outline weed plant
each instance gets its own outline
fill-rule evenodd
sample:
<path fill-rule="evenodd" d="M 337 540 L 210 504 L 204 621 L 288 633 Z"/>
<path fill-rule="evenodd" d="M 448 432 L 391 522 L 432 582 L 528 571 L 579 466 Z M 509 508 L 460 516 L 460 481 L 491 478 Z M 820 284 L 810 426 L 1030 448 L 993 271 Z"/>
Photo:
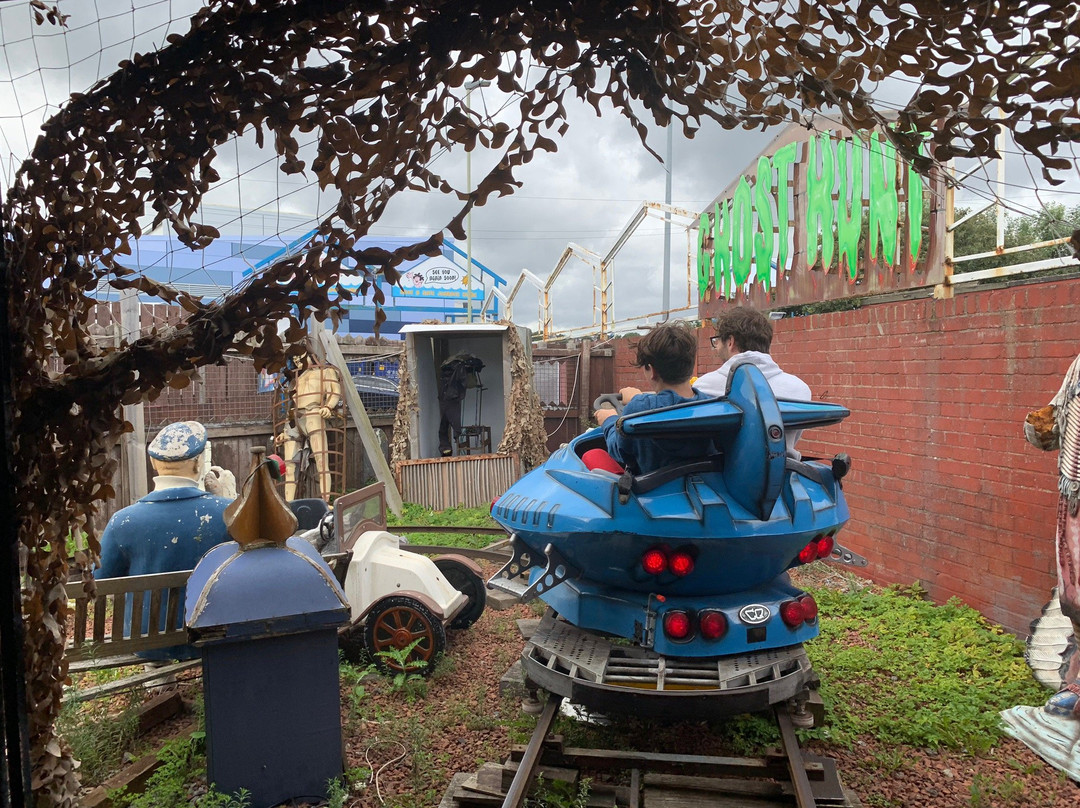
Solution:
<path fill-rule="evenodd" d="M 232 808 L 250 808 L 250 796 L 245 788 L 231 795 L 220 793 L 212 786 L 199 796 L 194 796 L 196 785 L 205 772 L 205 733 L 200 732 L 184 738 L 176 738 L 166 742 L 157 755 L 161 765 L 150 775 L 142 793 L 131 795 L 123 788 L 109 792 L 110 804 L 116 808 Z"/>
<path fill-rule="evenodd" d="M 525 803 L 526 808 L 584 808 L 588 805 L 591 792 L 591 779 L 585 777 L 576 783 L 546 779 L 540 773 Z"/>
<path fill-rule="evenodd" d="M 404 694 L 410 703 L 417 698 L 423 698 L 427 692 L 427 683 L 423 676 L 415 671 L 424 668 L 426 664 L 423 660 L 409 660 L 410 656 L 420 642 L 419 638 L 403 648 L 380 651 L 375 654 L 394 667 L 395 671 L 390 678 L 390 687 L 392 692 Z"/>
<path fill-rule="evenodd" d="M 117 713 L 109 714 L 105 702 L 80 703 L 69 697 L 65 702 L 58 720 L 58 734 L 70 745 L 74 757 L 81 762 L 81 778 L 84 785 L 91 786 L 98 784 L 118 768 L 122 761 L 124 754 L 132 751 L 138 735 L 138 706 L 129 703 Z"/>

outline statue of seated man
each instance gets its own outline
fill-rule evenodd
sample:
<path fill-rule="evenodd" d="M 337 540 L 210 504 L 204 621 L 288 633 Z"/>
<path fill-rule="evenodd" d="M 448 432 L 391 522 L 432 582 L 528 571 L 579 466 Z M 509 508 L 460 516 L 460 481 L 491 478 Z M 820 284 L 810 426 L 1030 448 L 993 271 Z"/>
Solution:
<path fill-rule="evenodd" d="M 94 573 L 96 578 L 115 578 L 193 569 L 202 555 L 212 547 L 229 539 L 223 515 L 225 508 L 237 495 L 233 474 L 216 466 L 207 468 L 209 448 L 205 427 L 200 422 L 184 421 L 165 426 L 149 445 L 148 451 L 155 473 L 154 490 L 131 505 L 116 512 L 109 521 L 102 535 L 100 564 Z M 198 658 L 199 652 L 189 644 L 140 652 L 139 656 L 155 662 Z M 143 633 L 149 628 L 150 593 L 146 592 L 142 613 Z M 125 630 L 129 632 L 133 604 L 130 596 L 126 605 Z M 177 627 L 182 626 L 184 614 L 182 591 Z M 160 628 L 165 629 L 166 614 L 163 608 Z M 203 482 L 209 491 L 199 486 Z"/>

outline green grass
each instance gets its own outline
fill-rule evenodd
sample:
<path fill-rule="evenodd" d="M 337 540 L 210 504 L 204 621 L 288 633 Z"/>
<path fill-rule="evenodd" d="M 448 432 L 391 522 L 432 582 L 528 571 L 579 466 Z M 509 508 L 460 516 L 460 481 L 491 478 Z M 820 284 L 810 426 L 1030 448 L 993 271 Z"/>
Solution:
<path fill-rule="evenodd" d="M 945 748 L 984 753 L 1000 738 L 998 712 L 1017 704 L 1038 704 L 1046 697 L 1023 660 L 1023 644 L 956 599 L 938 607 L 923 599 L 920 589 L 893 587 L 881 592 L 814 589 L 821 614 L 821 637 L 807 644 L 808 655 L 822 680 L 821 694 L 830 712 L 825 726 L 807 733 L 812 737 L 845 745 L 864 733 L 881 741 L 934 749 Z"/>
<path fill-rule="evenodd" d="M 108 792 L 111 804 L 117 808 L 250 808 L 250 799 L 246 788 L 234 794 L 223 794 L 211 786 L 199 796 L 192 796 L 192 784 L 205 775 L 205 732 L 199 731 L 188 737 L 177 738 L 167 741 L 157 754 L 160 764 L 149 777 L 144 790 L 136 794 L 129 794 L 125 787 Z"/>
<path fill-rule="evenodd" d="M 495 528 L 499 526 L 490 516 L 490 508 L 486 506 L 469 508 L 457 507 L 441 511 L 434 511 L 413 503 L 404 503 L 402 516 L 400 518 L 388 512 L 387 517 L 388 530 L 394 533 L 394 527 L 400 525 L 418 525 Z M 500 539 L 500 537 L 488 534 L 424 533 L 409 533 L 405 535 L 413 544 L 432 544 L 468 548 L 482 548 Z"/>

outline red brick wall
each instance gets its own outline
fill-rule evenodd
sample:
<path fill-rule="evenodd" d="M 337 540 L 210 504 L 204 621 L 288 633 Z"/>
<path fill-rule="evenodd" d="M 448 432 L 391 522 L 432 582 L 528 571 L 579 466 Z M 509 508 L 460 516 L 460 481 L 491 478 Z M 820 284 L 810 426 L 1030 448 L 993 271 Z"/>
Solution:
<path fill-rule="evenodd" d="M 1056 454 L 1038 451 L 1023 439 L 1024 414 L 1048 402 L 1080 347 L 1077 314 L 1080 309 L 1080 278 L 957 294 L 952 300 L 922 300 L 867 305 L 855 310 L 778 320 L 772 353 L 782 367 L 808 381 L 816 398 L 843 404 L 853 413 L 842 425 L 803 433 L 802 452 L 827 457 L 844 450 L 853 458 L 853 471 L 844 483 L 852 517 L 840 540 L 870 560 L 863 573 L 882 583 L 921 583 L 938 603 L 957 596 L 1011 631 L 1023 634 L 1044 604 L 1055 581 L 1054 532 L 1056 497 Z M 632 355 L 617 344 L 617 385 L 638 384 L 640 374 L 621 359 Z M 697 367 L 701 373 L 716 366 L 703 327 Z"/>

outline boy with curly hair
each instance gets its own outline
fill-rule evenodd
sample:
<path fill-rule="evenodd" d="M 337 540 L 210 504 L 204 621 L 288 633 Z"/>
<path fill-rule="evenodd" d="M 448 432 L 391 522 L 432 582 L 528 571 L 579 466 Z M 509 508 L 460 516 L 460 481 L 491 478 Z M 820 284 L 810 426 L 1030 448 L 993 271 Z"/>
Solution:
<path fill-rule="evenodd" d="M 656 392 L 643 393 L 639 388 L 625 387 L 620 392 L 624 416 L 696 400 L 707 400 L 711 397 L 694 389 L 690 382 L 696 366 L 697 340 L 695 332 L 681 320 L 658 324 L 634 346 L 636 354 L 634 365 L 641 368 L 647 380 L 653 384 Z M 596 421 L 603 427 L 609 454 L 633 474 L 644 474 L 665 466 L 702 458 L 712 451 L 711 440 L 672 438 L 631 438 L 618 432 L 616 412 L 608 407 L 595 412 Z"/>

